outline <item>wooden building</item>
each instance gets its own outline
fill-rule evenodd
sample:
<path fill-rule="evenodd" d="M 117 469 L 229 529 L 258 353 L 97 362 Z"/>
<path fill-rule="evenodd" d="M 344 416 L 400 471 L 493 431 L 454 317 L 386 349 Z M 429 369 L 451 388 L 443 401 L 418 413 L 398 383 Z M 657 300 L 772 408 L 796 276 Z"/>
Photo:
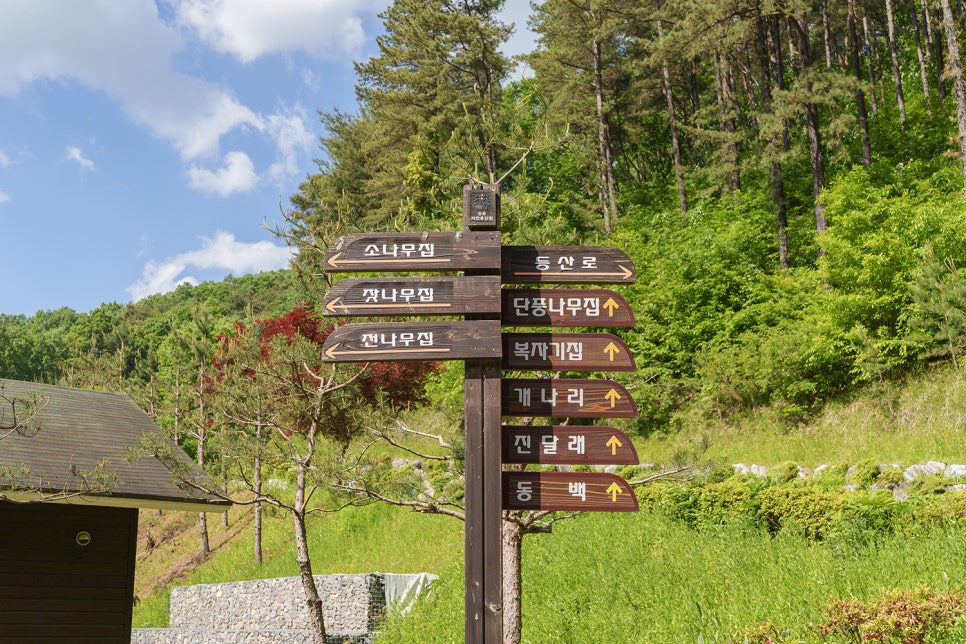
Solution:
<path fill-rule="evenodd" d="M 0 379 L 0 644 L 65 643 L 130 643 L 138 514 L 139 507 L 191 511 L 226 511 L 228 503 L 176 485 L 169 468 L 155 456 L 130 457 L 145 435 L 160 437 L 160 430 L 127 394 L 84 390 Z M 173 445 L 176 457 L 187 463 L 189 458 Z"/>

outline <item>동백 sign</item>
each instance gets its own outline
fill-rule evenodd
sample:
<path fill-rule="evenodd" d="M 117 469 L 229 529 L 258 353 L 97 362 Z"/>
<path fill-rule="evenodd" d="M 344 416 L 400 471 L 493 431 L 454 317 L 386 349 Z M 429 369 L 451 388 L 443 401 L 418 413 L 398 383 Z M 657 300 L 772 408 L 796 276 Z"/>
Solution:
<path fill-rule="evenodd" d="M 637 512 L 639 508 L 637 497 L 627 481 L 616 475 L 604 473 L 562 472 L 503 472 L 503 509 L 510 510 L 616 511 Z"/>

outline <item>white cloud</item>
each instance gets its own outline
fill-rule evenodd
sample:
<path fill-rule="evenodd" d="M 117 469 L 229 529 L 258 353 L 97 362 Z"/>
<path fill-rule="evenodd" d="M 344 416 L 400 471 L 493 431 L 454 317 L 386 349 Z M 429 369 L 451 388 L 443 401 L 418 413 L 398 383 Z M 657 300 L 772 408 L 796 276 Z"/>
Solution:
<path fill-rule="evenodd" d="M 202 244 L 200 249 L 186 252 L 161 262 L 148 262 L 145 266 L 140 280 L 126 289 L 133 302 L 152 294 L 169 292 L 182 283 L 198 284 L 197 278 L 185 274 L 189 269 L 210 270 L 220 270 L 237 275 L 254 272 L 259 272 L 284 268 L 292 257 L 292 250 L 284 246 L 279 246 L 267 241 L 248 243 L 237 241 L 231 232 L 217 231 L 214 238 L 201 237 Z"/>
<path fill-rule="evenodd" d="M 176 11 L 180 23 L 196 31 L 201 38 L 217 51 L 231 55 L 243 62 L 250 62 L 263 55 L 296 50 L 303 51 L 320 58 L 352 58 L 359 54 L 366 37 L 360 15 L 377 13 L 389 5 L 389 0 L 274 0 L 270 3 L 263 0 L 179 0 Z"/>
<path fill-rule="evenodd" d="M 277 160 L 268 170 L 269 179 L 280 184 L 285 179 L 298 173 L 302 170 L 299 161 L 302 155 L 308 153 L 315 144 L 315 136 L 306 126 L 303 110 L 299 109 L 294 112 L 286 114 L 278 113 L 269 116 L 267 120 L 267 132 L 275 142 Z"/>
<path fill-rule="evenodd" d="M 250 125 L 260 130 L 264 127 L 260 116 L 244 105 L 226 88 L 175 70 L 173 58 L 185 48 L 183 36 L 175 27 L 162 21 L 152 0 L 118 2 L 110 0 L 5 0 L 0 6 L 0 94 L 15 95 L 26 85 L 42 80 L 75 81 L 91 89 L 104 92 L 119 103 L 129 119 L 147 128 L 156 136 L 170 142 L 185 159 L 216 153 L 222 136 L 238 127 Z"/>
<path fill-rule="evenodd" d="M 0 204 L 6 203 L 7 202 L 11 200 L 12 198 L 9 194 L 2 192 L 0 192 Z"/>
<path fill-rule="evenodd" d="M 238 151 L 233 151 L 225 155 L 223 167 L 215 171 L 195 166 L 190 167 L 187 171 L 190 187 L 198 191 L 212 193 L 225 197 L 238 192 L 245 192 L 252 189 L 258 183 L 258 176 L 255 171 L 253 162 L 246 153 Z"/>
<path fill-rule="evenodd" d="M 85 157 L 82 150 L 79 147 L 67 145 L 66 148 L 66 158 L 71 161 L 78 163 L 83 170 L 94 170 L 95 166 L 93 162 Z"/>
<path fill-rule="evenodd" d="M 11 161 L 8 155 L 1 150 L 0 151 L 0 166 L 5 168 L 10 166 Z"/>

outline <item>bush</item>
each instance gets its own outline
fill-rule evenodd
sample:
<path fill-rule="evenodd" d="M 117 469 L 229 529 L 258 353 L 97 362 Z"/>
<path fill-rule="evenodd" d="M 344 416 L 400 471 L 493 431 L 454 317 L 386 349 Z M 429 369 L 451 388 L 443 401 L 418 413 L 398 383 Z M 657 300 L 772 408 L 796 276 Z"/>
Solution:
<path fill-rule="evenodd" d="M 760 515 L 770 531 L 776 532 L 794 522 L 807 538 L 822 539 L 829 535 L 839 520 L 845 505 L 844 495 L 809 486 L 782 485 L 764 489 L 760 495 Z"/>
<path fill-rule="evenodd" d="M 882 590 L 878 596 L 869 602 L 846 599 L 833 601 L 821 609 L 825 619 L 817 626 L 823 638 L 833 635 L 843 637 L 846 641 L 858 644 L 865 642 L 901 642 L 905 644 L 925 644 L 929 642 L 944 642 L 944 637 L 966 611 L 966 597 L 958 593 L 936 593 L 923 584 L 911 590 Z"/>

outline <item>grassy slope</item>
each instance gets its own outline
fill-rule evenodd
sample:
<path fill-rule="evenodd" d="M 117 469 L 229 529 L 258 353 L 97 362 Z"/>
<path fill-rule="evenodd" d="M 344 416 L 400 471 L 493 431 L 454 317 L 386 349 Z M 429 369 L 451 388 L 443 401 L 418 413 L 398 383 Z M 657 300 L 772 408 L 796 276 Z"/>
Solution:
<path fill-rule="evenodd" d="M 966 536 L 960 532 L 924 534 L 919 540 L 891 539 L 857 551 L 839 543 L 815 547 L 792 535 L 770 540 L 744 534 L 722 534 L 720 539 L 697 539 L 685 529 L 643 512 L 640 516 L 597 514 L 559 525 L 554 534 L 527 537 L 524 548 L 524 642 L 626 641 L 649 642 L 695 641 L 702 632 L 707 642 L 762 621 L 795 624 L 814 620 L 821 601 L 836 596 L 871 597 L 881 586 L 910 586 L 922 582 L 942 591 L 955 584 L 957 570 L 966 569 Z M 637 442 L 642 461 L 666 462 L 700 445 L 701 457 L 721 463 L 742 462 L 770 465 L 791 460 L 810 468 L 822 463 L 848 463 L 870 458 L 884 462 L 911 463 L 932 460 L 966 463 L 961 437 L 966 423 L 966 377 L 942 368 L 903 386 L 879 387 L 852 401 L 835 404 L 810 424 L 790 429 L 782 426 L 768 409 L 729 424 L 693 422 L 689 431 Z M 462 639 L 462 525 L 454 520 L 376 506 L 318 518 L 312 540 L 317 572 L 426 571 L 442 574 L 431 597 L 404 620 L 391 621 L 381 641 L 445 643 Z M 251 563 L 251 536 L 247 527 L 178 583 L 201 583 L 296 574 L 286 518 L 277 516 L 271 523 L 267 560 L 260 568 Z M 135 610 L 136 625 L 166 624 L 166 592 L 160 589 Z M 139 587 L 153 579 L 149 556 L 138 563 Z M 187 545 L 195 533 L 192 515 L 188 532 L 178 538 Z M 211 519 L 216 540 L 221 530 L 219 520 Z M 170 552 L 159 559 L 178 562 L 179 556 Z M 197 552 L 196 546 L 185 545 L 183 552 Z"/>

